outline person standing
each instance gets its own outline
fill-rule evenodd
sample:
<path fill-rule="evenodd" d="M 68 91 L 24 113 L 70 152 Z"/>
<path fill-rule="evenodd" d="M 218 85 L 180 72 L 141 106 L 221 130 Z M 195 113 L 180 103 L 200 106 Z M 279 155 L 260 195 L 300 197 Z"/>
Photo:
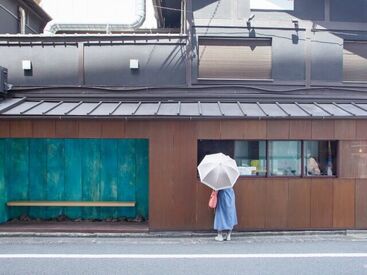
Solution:
<path fill-rule="evenodd" d="M 231 234 L 234 226 L 237 225 L 237 216 L 235 202 L 235 194 L 233 188 L 226 188 L 228 189 L 219 190 L 217 196 L 217 204 L 215 210 L 214 229 L 218 231 L 218 235 L 214 238 L 217 241 L 231 240 Z"/>

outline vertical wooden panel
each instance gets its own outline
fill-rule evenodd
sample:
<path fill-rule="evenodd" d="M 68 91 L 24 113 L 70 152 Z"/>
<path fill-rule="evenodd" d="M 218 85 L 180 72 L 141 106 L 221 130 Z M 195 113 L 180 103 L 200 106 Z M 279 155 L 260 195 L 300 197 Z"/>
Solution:
<path fill-rule="evenodd" d="M 32 122 L 28 120 L 13 120 L 10 125 L 10 133 L 11 137 L 31 137 L 33 136 L 32 129 Z"/>
<path fill-rule="evenodd" d="M 61 138 L 77 138 L 78 136 L 78 122 L 73 120 L 63 120 L 59 121 L 56 121 L 55 125 L 56 129 L 55 131 L 56 133 L 56 137 Z"/>
<path fill-rule="evenodd" d="M 55 137 L 56 133 L 56 125 L 54 120 L 34 120 L 36 121 L 32 121 L 33 129 L 33 137 L 41 138 L 44 137 L 48 137 L 50 138 Z"/>
<path fill-rule="evenodd" d="M 45 139 L 30 139 L 29 142 L 29 189 L 28 200 L 47 200 L 47 144 Z M 35 218 L 46 218 L 46 208 L 42 207 L 31 207 L 29 211 L 30 217 Z"/>
<path fill-rule="evenodd" d="M 267 135 L 267 123 L 266 121 L 254 120 L 248 120 L 244 121 L 244 131 L 243 138 L 246 139 L 266 139 Z"/>
<path fill-rule="evenodd" d="M 77 139 L 64 139 L 65 147 L 65 181 L 64 188 L 65 192 L 64 196 L 65 200 L 76 201 L 80 201 L 83 199 L 82 192 L 82 150 L 83 146 L 82 144 L 83 140 Z M 65 215 L 73 219 L 82 218 L 82 209 L 78 207 L 66 207 L 64 211 Z"/>
<path fill-rule="evenodd" d="M 7 189 L 5 177 L 5 162 L 7 157 L 6 156 L 6 139 L 0 139 L 0 223 L 5 222 L 7 221 L 8 217 L 6 204 L 7 200 Z"/>
<path fill-rule="evenodd" d="M 334 179 L 333 206 L 333 228 L 354 228 L 355 226 L 355 180 L 346 180 Z"/>
<path fill-rule="evenodd" d="M 333 222 L 333 180 L 321 179 L 313 179 L 311 185 L 311 228 L 332 228 Z"/>
<path fill-rule="evenodd" d="M 101 139 L 101 168 L 100 191 L 100 199 L 104 201 L 116 201 L 118 197 L 117 191 L 118 183 L 118 148 L 117 143 L 119 142 L 115 139 Z M 117 215 L 117 209 L 111 208 L 101 208 L 99 218 L 104 219 L 118 216 Z"/>
<path fill-rule="evenodd" d="M 133 120 L 135 121 L 126 121 L 124 122 L 125 132 L 125 137 L 128 138 L 147 138 L 149 133 L 151 121 L 137 121 Z"/>
<path fill-rule="evenodd" d="M 137 205 L 136 206 L 136 215 L 144 217 L 148 217 L 149 213 L 148 214 L 149 196 L 149 141 L 146 139 L 140 139 L 135 141 L 136 150 L 135 151 L 136 157 L 135 162 L 136 160 L 136 175 L 135 179 L 136 183 L 136 189 L 135 189 Z"/>
<path fill-rule="evenodd" d="M 210 188 L 201 183 L 199 179 L 197 179 L 195 183 L 196 191 L 195 196 L 196 194 L 196 199 L 195 222 L 196 226 L 195 229 L 198 230 L 212 230 L 213 228 L 214 214 L 214 210 L 208 207 L 208 203 L 211 192 Z"/>
<path fill-rule="evenodd" d="M 336 120 L 335 123 L 335 139 L 340 140 L 351 140 L 355 139 L 356 135 L 356 121 L 354 120 Z"/>
<path fill-rule="evenodd" d="M 267 138 L 270 139 L 288 139 L 289 137 L 290 128 L 289 121 L 287 120 L 268 120 L 267 123 Z"/>
<path fill-rule="evenodd" d="M 136 201 L 135 192 L 136 163 L 135 160 L 135 139 L 125 139 L 123 140 L 119 140 L 117 144 L 118 148 L 118 179 L 117 194 L 118 200 L 125 201 Z M 119 216 L 133 218 L 136 214 L 135 208 L 122 208 L 118 210 Z"/>
<path fill-rule="evenodd" d="M 356 228 L 361 229 L 367 229 L 367 179 L 362 179 L 364 180 L 358 179 L 360 180 L 356 180 L 355 204 L 355 224 Z"/>
<path fill-rule="evenodd" d="M 309 228 L 310 226 L 310 213 L 311 191 L 311 180 L 301 179 L 289 179 L 289 187 L 288 210 L 289 208 L 288 215 L 288 228 L 292 229 Z"/>
<path fill-rule="evenodd" d="M 29 186 L 28 176 L 29 170 L 29 144 L 28 139 L 8 139 L 6 143 L 7 153 L 7 159 L 5 171 L 5 176 L 8 187 L 8 200 L 27 200 L 28 196 Z M 17 207 L 13 208 L 9 208 L 9 218 L 18 217 L 23 214 L 28 214 L 28 207 Z"/>
<path fill-rule="evenodd" d="M 309 120 L 291 120 L 290 123 L 289 138 L 292 139 L 311 139 L 311 121 Z"/>
<path fill-rule="evenodd" d="M 327 140 L 331 140 L 335 139 L 334 128 L 334 121 L 332 120 L 313 120 L 312 123 L 312 139 Z"/>
<path fill-rule="evenodd" d="M 367 137 L 367 120 L 365 119 L 361 120 L 356 120 L 356 138 L 359 139 L 366 139 Z"/>
<path fill-rule="evenodd" d="M 102 121 L 102 137 L 105 138 L 123 138 L 125 135 L 125 126 L 124 121 L 120 120 L 114 121 L 109 121 L 105 120 L 107 121 Z"/>
<path fill-rule="evenodd" d="M 98 201 L 100 197 L 100 186 L 101 168 L 100 145 L 101 140 L 97 139 L 87 139 L 82 141 L 82 190 L 83 200 L 90 201 Z M 83 207 L 83 217 L 91 219 L 98 218 L 99 210 L 95 207 Z"/>
<path fill-rule="evenodd" d="M 10 121 L 4 120 L 0 120 L 0 137 L 10 137 Z"/>
<path fill-rule="evenodd" d="M 221 140 L 222 139 L 243 139 L 245 130 L 243 121 L 237 120 L 222 120 L 224 121 L 220 121 Z"/>
<path fill-rule="evenodd" d="M 150 194 L 149 198 L 150 220 L 150 228 L 154 230 L 163 229 L 176 228 L 177 230 L 176 221 L 178 223 L 180 218 L 174 214 L 174 208 L 175 204 L 172 195 L 174 191 L 173 168 L 174 159 L 173 150 L 174 122 L 157 122 L 152 126 L 150 136 L 151 137 L 149 150 L 150 160 L 149 162 L 150 168 L 149 172 L 150 176 Z"/>
<path fill-rule="evenodd" d="M 266 215 L 265 224 L 266 228 L 286 228 L 287 224 L 287 220 L 288 190 L 288 180 L 284 179 L 282 180 L 268 180 L 266 183 Z"/>
<path fill-rule="evenodd" d="M 46 139 L 47 147 L 47 200 L 63 200 L 64 188 L 64 141 L 59 139 Z M 51 207 L 47 209 L 47 217 L 52 218 L 62 214 L 64 210 L 60 207 Z"/>
<path fill-rule="evenodd" d="M 94 120 L 92 121 L 79 121 L 79 137 L 82 138 L 100 138 L 102 135 L 102 125 L 100 121 Z"/>
<path fill-rule="evenodd" d="M 220 130 L 221 125 L 219 121 L 215 120 L 210 120 L 212 121 L 198 121 L 197 124 L 197 133 L 198 139 L 220 139 L 221 133 L 221 128 Z"/>
<path fill-rule="evenodd" d="M 238 219 L 238 224 L 237 229 L 241 230 L 250 229 L 265 229 L 266 205 L 266 180 L 262 179 L 242 179 L 237 182 L 235 186 L 236 198 L 236 203 Z"/>

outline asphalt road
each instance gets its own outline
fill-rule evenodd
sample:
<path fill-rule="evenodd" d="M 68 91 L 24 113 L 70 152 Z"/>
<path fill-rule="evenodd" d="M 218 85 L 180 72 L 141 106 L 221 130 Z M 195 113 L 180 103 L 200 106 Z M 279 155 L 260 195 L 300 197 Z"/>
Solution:
<path fill-rule="evenodd" d="M 357 234 L 355 235 L 322 235 L 300 236 L 271 236 L 233 237 L 233 241 L 219 243 L 208 237 L 178 238 L 66 238 L 42 238 L 0 237 L 0 274 L 105 274 L 211 274 L 309 274 L 367 274 L 367 234 Z"/>

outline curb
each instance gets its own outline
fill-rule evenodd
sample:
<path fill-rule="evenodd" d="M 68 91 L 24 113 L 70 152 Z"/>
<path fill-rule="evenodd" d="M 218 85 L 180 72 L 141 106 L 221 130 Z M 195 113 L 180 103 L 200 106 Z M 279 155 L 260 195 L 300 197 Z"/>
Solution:
<path fill-rule="evenodd" d="M 216 232 L 196 232 L 168 231 L 160 232 L 152 231 L 154 232 L 140 233 L 93 233 L 71 232 L 0 232 L 0 238 L 9 237 L 50 237 L 83 238 L 207 238 L 215 236 Z M 333 230 L 331 231 L 270 231 L 232 232 L 233 236 L 240 237 L 260 237 L 283 236 L 293 236 L 334 235 L 346 235 L 367 234 L 367 231 L 360 230 L 356 231 L 350 230 Z"/>

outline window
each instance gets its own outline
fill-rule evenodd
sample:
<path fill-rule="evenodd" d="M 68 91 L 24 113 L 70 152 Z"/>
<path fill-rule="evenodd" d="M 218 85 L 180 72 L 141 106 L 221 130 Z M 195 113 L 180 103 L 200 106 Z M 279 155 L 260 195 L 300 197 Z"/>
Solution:
<path fill-rule="evenodd" d="M 234 140 L 198 140 L 198 165 L 207 154 L 212 154 L 221 152 L 235 159 L 241 176 L 272 176 L 277 177 L 281 176 L 292 177 L 333 176 L 337 176 L 337 141 L 278 141 Z"/>
<path fill-rule="evenodd" d="M 225 79 L 229 80 L 258 79 L 271 79 L 271 39 L 199 39 L 199 61 L 198 74 L 200 79 Z"/>
<path fill-rule="evenodd" d="M 304 176 L 336 176 L 336 155 L 337 141 L 304 141 Z"/>
<path fill-rule="evenodd" d="M 361 42 L 353 41 L 344 41 L 343 62 L 343 81 L 367 81 L 367 41 Z"/>
<path fill-rule="evenodd" d="M 301 176 L 301 141 L 269 141 L 269 170 L 271 176 Z"/>
<path fill-rule="evenodd" d="M 250 2 L 250 6 L 251 10 L 257 9 L 260 10 L 289 10 L 293 11 L 294 9 L 294 0 L 251 0 Z"/>

